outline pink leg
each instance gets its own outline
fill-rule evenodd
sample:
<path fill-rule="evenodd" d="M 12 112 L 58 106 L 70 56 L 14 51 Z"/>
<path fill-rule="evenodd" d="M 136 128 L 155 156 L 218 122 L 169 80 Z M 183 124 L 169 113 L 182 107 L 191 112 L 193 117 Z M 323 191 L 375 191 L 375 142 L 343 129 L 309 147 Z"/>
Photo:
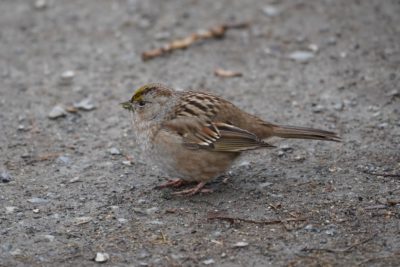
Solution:
<path fill-rule="evenodd" d="M 203 189 L 204 185 L 205 187 L 206 182 L 199 182 L 195 187 L 188 189 L 172 193 L 174 195 L 187 196 L 191 196 L 201 192 L 202 193 L 209 193 L 214 191 L 211 189 Z"/>
<path fill-rule="evenodd" d="M 181 186 L 186 183 L 185 182 L 185 181 L 181 179 L 172 179 L 165 183 L 160 185 L 156 186 L 157 189 L 160 189 L 170 187 L 174 187 L 176 188 Z"/>

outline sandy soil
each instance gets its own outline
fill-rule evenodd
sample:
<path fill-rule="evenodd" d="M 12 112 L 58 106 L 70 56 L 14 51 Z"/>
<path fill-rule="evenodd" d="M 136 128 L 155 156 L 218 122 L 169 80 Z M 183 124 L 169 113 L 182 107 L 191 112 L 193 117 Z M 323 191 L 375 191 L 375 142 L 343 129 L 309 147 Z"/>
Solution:
<path fill-rule="evenodd" d="M 288 1 L 225 0 L 153 1 L 126 0 L 66 1 L 20 1 L 2 0 L 0 4 L 0 172 L 0 266 L 98 266 L 94 256 L 108 266 L 400 266 L 400 71 L 400 1 Z M 128 99 L 135 88 L 148 82 L 161 82 L 179 89 L 205 89 L 225 97 L 248 111 L 274 122 L 323 128 L 339 132 L 343 138 L 342 144 L 313 141 L 272 140 L 278 149 L 253 152 L 243 156 L 226 176 L 217 179 L 208 186 L 216 192 L 187 198 L 172 197 L 169 190 L 153 190 L 165 177 L 142 159 L 133 138 L 127 114 L 117 104 Z M 227 31 L 225 38 L 200 42 L 187 49 L 145 62 L 140 59 L 142 52 L 197 31 L 232 21 L 250 21 L 250 28 Z M 243 73 L 243 77 L 223 78 L 213 75 L 216 67 Z M 66 113 L 57 119 L 48 118 L 50 111 L 55 116 Z M 58 104 L 62 109 L 51 111 Z"/>

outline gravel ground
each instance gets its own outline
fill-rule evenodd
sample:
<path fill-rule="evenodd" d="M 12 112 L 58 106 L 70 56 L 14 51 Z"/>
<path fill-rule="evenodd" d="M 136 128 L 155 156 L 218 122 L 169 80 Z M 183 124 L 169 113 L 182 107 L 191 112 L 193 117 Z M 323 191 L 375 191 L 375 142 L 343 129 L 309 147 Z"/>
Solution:
<path fill-rule="evenodd" d="M 85 1 L 72 0 L 22 1 L 2 0 L 0 4 L 0 109 L 0 231 L 0 266 L 89 266 L 101 263 L 115 266 L 400 266 L 400 71 L 400 1 L 345 1 L 273 1 L 207 0 L 171 1 L 107 0 Z M 204 89 L 223 96 L 248 111 L 275 122 L 328 129 L 339 132 L 343 139 L 341 144 L 316 141 L 272 140 L 278 149 L 256 151 L 244 155 L 228 173 L 207 185 L 216 192 L 182 198 L 172 197 L 169 190 L 154 190 L 154 186 L 164 181 L 165 177 L 141 158 L 133 137 L 128 116 L 118 104 L 128 99 L 135 88 L 148 82 L 161 82 L 179 89 Z M 141 52 L 225 22 L 250 22 L 249 28 L 229 30 L 224 38 L 199 42 L 186 49 L 142 63 Z M 227 78 L 214 76 L 216 67 L 239 72 L 244 76 Z"/>

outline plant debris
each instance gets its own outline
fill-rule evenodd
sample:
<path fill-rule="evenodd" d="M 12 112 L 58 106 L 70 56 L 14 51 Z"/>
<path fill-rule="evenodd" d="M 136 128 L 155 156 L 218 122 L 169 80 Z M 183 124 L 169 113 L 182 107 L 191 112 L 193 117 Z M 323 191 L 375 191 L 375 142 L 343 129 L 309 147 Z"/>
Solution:
<path fill-rule="evenodd" d="M 201 31 L 194 33 L 187 37 L 180 39 L 175 40 L 159 48 L 154 49 L 146 51 L 142 53 L 142 60 L 145 61 L 173 52 L 174 50 L 185 49 L 198 41 L 215 38 L 213 39 L 223 38 L 227 30 L 232 29 L 236 29 L 247 28 L 249 25 L 249 23 L 236 23 L 232 24 L 224 24 L 212 27 L 207 30 Z"/>
<path fill-rule="evenodd" d="M 224 220 L 233 223 L 236 221 L 240 221 L 250 223 L 266 225 L 277 224 L 289 222 L 294 221 L 305 221 L 305 219 L 303 218 L 291 218 L 280 220 L 281 219 L 269 220 L 259 220 L 261 221 L 249 219 L 236 217 L 231 216 L 225 213 L 219 212 L 209 212 L 207 218 L 209 220 Z"/>
<path fill-rule="evenodd" d="M 221 68 L 217 68 L 216 70 L 215 68 L 214 74 L 217 76 L 225 78 L 234 77 L 240 77 L 244 75 L 240 72 L 235 71 L 227 70 Z"/>

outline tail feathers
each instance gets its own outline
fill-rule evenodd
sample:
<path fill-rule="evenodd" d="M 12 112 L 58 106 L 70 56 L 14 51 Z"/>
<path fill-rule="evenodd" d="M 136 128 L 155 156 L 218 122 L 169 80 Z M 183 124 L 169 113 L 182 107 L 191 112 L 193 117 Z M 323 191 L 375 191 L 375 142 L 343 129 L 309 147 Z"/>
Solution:
<path fill-rule="evenodd" d="M 303 127 L 274 125 L 272 128 L 273 133 L 273 137 L 274 136 L 285 138 L 310 139 L 330 141 L 341 142 L 341 139 L 336 133 L 328 131 L 310 128 Z"/>

